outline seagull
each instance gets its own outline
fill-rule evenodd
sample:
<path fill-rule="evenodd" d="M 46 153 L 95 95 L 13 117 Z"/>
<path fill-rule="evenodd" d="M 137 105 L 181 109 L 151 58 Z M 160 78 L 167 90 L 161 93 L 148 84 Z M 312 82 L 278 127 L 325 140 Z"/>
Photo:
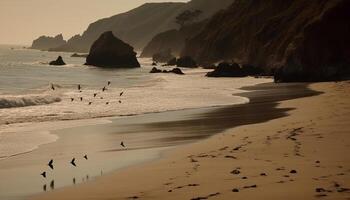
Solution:
<path fill-rule="evenodd" d="M 73 178 L 73 184 L 76 184 L 76 180 L 77 179 Z"/>
<path fill-rule="evenodd" d="M 120 94 L 120 96 L 122 96 L 124 92 L 122 91 Z"/>
<path fill-rule="evenodd" d="M 88 105 L 91 105 L 93 103 L 91 102 L 90 101 Z"/>
<path fill-rule="evenodd" d="M 50 188 L 53 189 L 54 189 L 54 181 L 53 179 L 50 183 Z"/>
<path fill-rule="evenodd" d="M 119 99 L 119 103 L 122 103 L 121 99 L 120 101 Z"/>
<path fill-rule="evenodd" d="M 87 155 L 86 154 L 84 157 L 87 161 L 88 159 Z"/>
<path fill-rule="evenodd" d="M 83 97 L 80 97 L 80 100 L 83 101 Z"/>
<path fill-rule="evenodd" d="M 75 158 L 73 158 L 70 163 L 74 166 L 76 167 L 75 160 Z"/>
<path fill-rule="evenodd" d="M 71 102 L 75 101 L 74 100 L 74 98 L 71 98 Z"/>
<path fill-rule="evenodd" d="M 45 171 L 40 174 L 41 175 L 45 178 L 46 178 L 46 172 Z"/>
<path fill-rule="evenodd" d="M 97 95 L 97 93 L 94 93 L 94 97 L 98 96 Z"/>
<path fill-rule="evenodd" d="M 111 81 L 108 81 L 108 85 L 112 84 L 111 83 Z"/>
<path fill-rule="evenodd" d="M 43 185 L 43 190 L 46 191 L 47 189 L 47 185 L 45 185 L 47 184 Z"/>
<path fill-rule="evenodd" d="M 106 89 L 106 88 L 105 85 L 102 89 L 103 93 Z"/>
<path fill-rule="evenodd" d="M 106 105 L 110 104 L 108 103 L 110 102 L 106 102 Z"/>
<path fill-rule="evenodd" d="M 123 142 L 123 140 L 120 144 L 121 146 L 125 148 L 125 146 Z"/>
<path fill-rule="evenodd" d="M 53 164 L 53 159 L 51 159 L 48 164 L 49 167 L 53 170 L 54 169 Z"/>
<path fill-rule="evenodd" d="M 82 85 L 78 84 L 78 90 L 81 90 L 81 86 Z"/>
<path fill-rule="evenodd" d="M 55 90 L 55 88 L 53 84 L 51 84 L 51 89 L 54 90 Z"/>
<path fill-rule="evenodd" d="M 103 99 L 103 97 L 100 97 L 100 99 Z"/>

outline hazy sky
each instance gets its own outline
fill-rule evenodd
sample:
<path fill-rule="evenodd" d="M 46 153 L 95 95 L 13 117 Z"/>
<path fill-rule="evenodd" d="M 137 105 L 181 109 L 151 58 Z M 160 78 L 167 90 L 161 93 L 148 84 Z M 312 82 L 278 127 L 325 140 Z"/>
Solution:
<path fill-rule="evenodd" d="M 42 35 L 49 35 L 51 36 L 63 33 L 65 40 L 73 35 L 82 33 L 90 23 L 95 21 L 98 19 L 111 16 L 123 12 L 127 11 L 140 5 L 147 2 L 164 2 L 168 1 L 175 2 L 185 2 L 189 0 L 0 0 L 0 44 L 19 44 L 30 45 L 33 39 Z"/>

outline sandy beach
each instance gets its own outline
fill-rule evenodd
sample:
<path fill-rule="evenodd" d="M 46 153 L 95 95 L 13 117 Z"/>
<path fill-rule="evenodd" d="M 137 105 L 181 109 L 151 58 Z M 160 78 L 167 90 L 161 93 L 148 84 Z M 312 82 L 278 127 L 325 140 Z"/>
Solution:
<path fill-rule="evenodd" d="M 242 94 L 256 100 L 250 103 L 249 110 L 240 109 L 242 118 L 256 124 L 245 125 L 230 129 L 204 140 L 174 149 L 163 154 L 161 159 L 116 171 L 93 181 L 36 195 L 29 199 L 199 199 L 316 199 L 322 197 L 326 199 L 350 199 L 350 159 L 347 154 L 350 148 L 349 131 L 350 91 L 349 82 L 327 82 L 308 85 L 309 91 L 298 94 L 298 88 L 303 86 L 284 87 L 284 92 L 279 91 L 273 95 L 263 96 L 259 92 Z M 275 108 L 273 113 L 280 112 L 277 116 L 267 120 L 257 120 L 257 118 L 272 114 L 253 109 L 272 103 Z M 298 98 L 287 100 L 288 94 Z M 283 101 L 273 104 L 273 98 Z M 259 88 L 262 93 L 266 85 Z M 253 95 L 259 94 L 260 98 L 254 98 Z M 252 115 L 252 108 L 256 115 Z"/>

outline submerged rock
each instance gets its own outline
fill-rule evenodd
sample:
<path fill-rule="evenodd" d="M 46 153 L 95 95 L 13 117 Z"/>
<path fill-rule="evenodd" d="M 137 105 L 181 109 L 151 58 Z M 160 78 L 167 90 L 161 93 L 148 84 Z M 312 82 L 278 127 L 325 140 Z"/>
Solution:
<path fill-rule="evenodd" d="M 63 60 L 61 56 L 57 56 L 59 57 L 54 61 L 49 62 L 49 65 L 58 65 L 56 66 L 62 65 L 66 65 L 66 64 Z"/>
<path fill-rule="evenodd" d="M 87 54 L 81 54 L 75 53 L 70 56 L 72 57 L 85 57 L 85 58 L 89 55 Z"/>
<path fill-rule="evenodd" d="M 130 68 L 141 67 L 136 57 L 136 53 L 130 45 L 115 37 L 111 31 L 107 31 L 100 36 L 93 44 L 91 47 L 90 52 L 86 60 L 86 65 L 98 66 L 98 67 L 121 68 Z"/>

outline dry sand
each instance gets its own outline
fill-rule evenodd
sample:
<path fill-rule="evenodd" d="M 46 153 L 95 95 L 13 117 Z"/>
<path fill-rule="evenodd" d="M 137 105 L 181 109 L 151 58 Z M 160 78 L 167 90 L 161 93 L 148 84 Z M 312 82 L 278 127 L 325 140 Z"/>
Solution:
<path fill-rule="evenodd" d="M 237 127 L 196 143 L 180 147 L 165 154 L 162 159 L 148 163 L 127 168 L 99 178 L 93 181 L 75 186 L 59 189 L 32 197 L 32 199 L 90 199 L 201 199 L 343 199 L 350 199 L 350 143 L 350 82 L 328 83 L 316 83 L 309 86 L 312 90 L 323 92 L 319 95 L 283 101 L 276 106 L 287 111 L 289 115 L 265 122 Z M 296 173 L 292 173 L 294 169 Z"/>

